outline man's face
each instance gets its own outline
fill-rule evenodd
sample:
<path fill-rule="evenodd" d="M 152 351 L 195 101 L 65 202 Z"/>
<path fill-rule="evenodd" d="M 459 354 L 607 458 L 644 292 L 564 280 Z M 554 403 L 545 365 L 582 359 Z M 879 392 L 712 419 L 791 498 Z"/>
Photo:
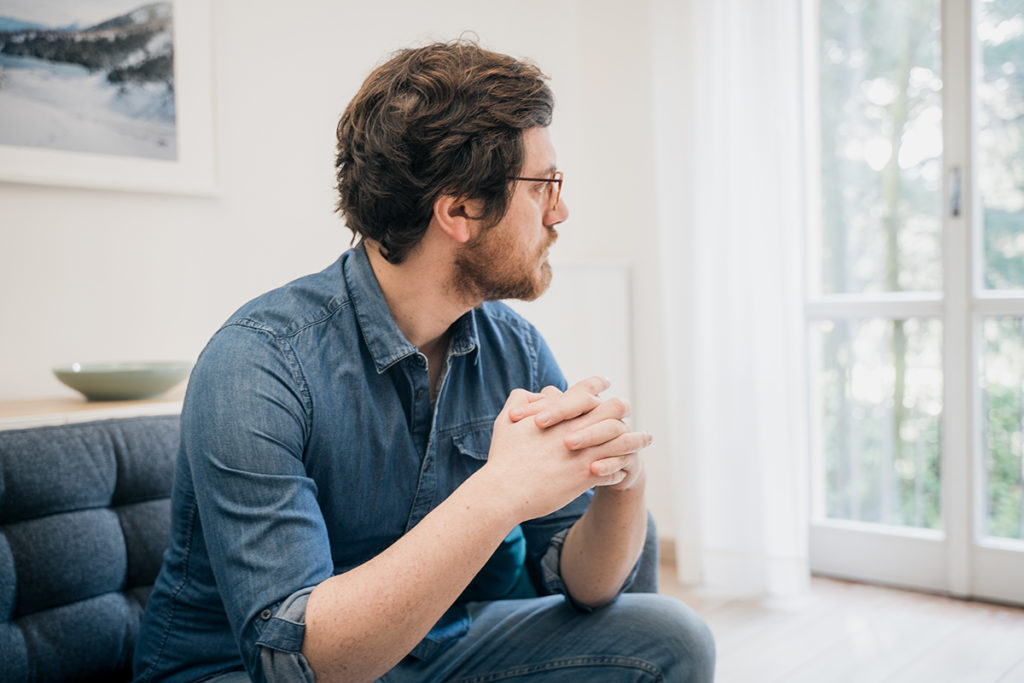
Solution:
<path fill-rule="evenodd" d="M 568 210 L 563 201 L 552 209 L 554 183 L 518 180 L 507 213 L 497 225 L 482 231 L 462 247 L 455 260 L 455 287 L 461 293 L 478 300 L 523 299 L 529 301 L 537 298 L 547 289 L 551 279 L 551 269 L 548 260 L 548 250 L 558 237 L 554 226 L 568 218 Z M 555 153 L 547 128 L 537 127 L 524 131 L 525 162 L 520 177 L 547 178 L 556 170 Z"/>

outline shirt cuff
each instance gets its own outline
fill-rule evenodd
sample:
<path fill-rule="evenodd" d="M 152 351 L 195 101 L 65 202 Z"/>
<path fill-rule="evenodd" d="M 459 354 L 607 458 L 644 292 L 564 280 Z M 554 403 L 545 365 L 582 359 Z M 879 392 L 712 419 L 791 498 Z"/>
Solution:
<path fill-rule="evenodd" d="M 595 608 L 583 604 L 575 600 L 565 585 L 560 568 L 560 557 L 569 529 L 567 528 L 552 536 L 547 549 L 539 562 L 541 581 L 545 590 L 550 594 L 563 594 L 573 607 L 583 612 L 593 612 Z M 633 583 L 638 573 L 640 562 L 639 558 L 617 594 L 620 594 L 628 589 Z"/>
<path fill-rule="evenodd" d="M 301 652 L 305 631 L 305 614 L 308 598 L 315 587 L 307 587 L 297 591 L 284 600 L 273 615 L 269 615 L 269 610 L 263 613 L 268 615 L 267 622 L 256 643 L 260 649 L 260 661 L 264 678 L 268 683 L 297 681 L 304 683 L 315 683 L 315 675 Z"/>

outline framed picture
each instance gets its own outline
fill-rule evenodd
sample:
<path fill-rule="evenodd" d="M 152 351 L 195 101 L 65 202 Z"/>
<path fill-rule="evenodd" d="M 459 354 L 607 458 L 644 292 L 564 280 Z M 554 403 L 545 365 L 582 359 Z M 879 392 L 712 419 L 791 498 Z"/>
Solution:
<path fill-rule="evenodd" d="M 209 0 L 74 0 L 0 0 L 0 181 L 193 194 L 212 194 L 216 188 L 211 47 L 211 9 Z"/>

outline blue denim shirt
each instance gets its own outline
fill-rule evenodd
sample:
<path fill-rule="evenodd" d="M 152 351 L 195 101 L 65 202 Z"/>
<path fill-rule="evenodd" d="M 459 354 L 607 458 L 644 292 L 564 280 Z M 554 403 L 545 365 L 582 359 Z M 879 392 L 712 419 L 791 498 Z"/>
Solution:
<path fill-rule="evenodd" d="M 454 325 L 435 405 L 431 404 L 426 358 L 406 340 L 392 319 L 362 246 L 346 252 L 331 267 L 261 296 L 240 309 L 210 340 L 192 373 L 182 415 L 182 438 L 173 491 L 171 543 L 148 603 L 135 654 L 136 680 L 192 681 L 216 672 L 243 666 L 257 682 L 278 675 L 311 679 L 301 652 L 306 596 L 318 583 L 368 561 L 394 543 L 486 462 L 494 420 L 513 388 L 537 391 L 549 384 L 565 389 L 565 381 L 546 343 L 531 325 L 501 303 L 488 303 L 464 315 Z M 463 595 L 411 654 L 426 657 L 469 628 L 465 601 L 520 596 L 533 591 L 564 593 L 557 560 L 566 529 L 585 511 L 590 499 L 587 493 L 555 513 L 517 526 Z M 534 581 L 522 580 L 528 566 Z"/>

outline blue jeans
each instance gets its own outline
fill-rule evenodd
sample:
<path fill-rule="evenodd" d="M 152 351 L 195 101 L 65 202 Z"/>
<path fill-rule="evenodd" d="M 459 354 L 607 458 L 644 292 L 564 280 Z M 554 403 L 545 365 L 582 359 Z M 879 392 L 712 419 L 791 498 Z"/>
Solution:
<path fill-rule="evenodd" d="M 450 681 L 454 683 L 489 683 L 493 681 L 510 681 L 614 683 L 641 682 L 703 683 L 714 680 L 715 648 L 711 631 L 694 611 L 674 598 L 653 594 L 626 593 L 606 607 L 586 615 L 570 606 L 562 595 L 532 599 L 474 603 L 468 605 L 472 618 L 470 631 L 444 651 L 427 661 L 405 660 L 380 679 L 382 683 L 422 683 L 426 681 Z"/>
<path fill-rule="evenodd" d="M 532 683 L 649 683 L 708 683 L 714 680 L 715 647 L 711 631 L 694 611 L 674 598 L 657 594 L 626 593 L 606 607 L 586 615 L 571 607 L 562 596 L 550 596 L 532 599 L 471 603 L 472 625 L 469 632 L 445 650 L 424 662 L 409 657 L 379 679 L 379 683 L 490 683 L 494 681 L 528 681 Z M 235 672 L 214 678 L 210 683 L 242 683 L 249 680 L 245 672 Z"/>

